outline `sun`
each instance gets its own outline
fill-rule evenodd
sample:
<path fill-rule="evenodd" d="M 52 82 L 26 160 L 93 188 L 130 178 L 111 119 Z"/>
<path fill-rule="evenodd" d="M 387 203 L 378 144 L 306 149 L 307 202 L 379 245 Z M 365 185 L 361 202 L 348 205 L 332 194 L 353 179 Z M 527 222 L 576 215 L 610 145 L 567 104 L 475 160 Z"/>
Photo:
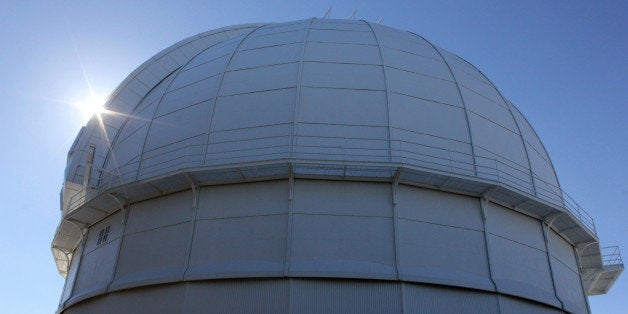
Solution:
<path fill-rule="evenodd" d="M 73 105 L 77 108 L 82 112 L 84 118 L 88 119 L 95 115 L 100 115 L 106 112 L 104 105 L 106 100 L 106 98 L 102 96 L 92 94 L 89 98 L 77 102 Z"/>

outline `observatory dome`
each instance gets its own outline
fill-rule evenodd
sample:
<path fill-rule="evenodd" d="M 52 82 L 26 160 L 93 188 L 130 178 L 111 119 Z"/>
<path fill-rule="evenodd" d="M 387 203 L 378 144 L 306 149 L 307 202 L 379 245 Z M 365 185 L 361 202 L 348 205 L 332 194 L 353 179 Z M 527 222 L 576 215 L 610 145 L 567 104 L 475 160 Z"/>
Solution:
<path fill-rule="evenodd" d="M 113 185 L 149 178 L 182 168 L 199 167 L 217 167 L 239 163 L 267 162 L 271 160 L 336 161 L 348 164 L 357 163 L 395 164 L 430 168 L 479 178 L 498 179 L 526 192 L 559 202 L 558 183 L 550 159 L 539 138 L 523 116 L 478 69 L 461 58 L 434 45 L 418 35 L 367 22 L 308 20 L 292 23 L 263 25 L 247 28 L 242 34 L 209 44 L 200 39 L 189 41 L 155 63 L 164 63 L 177 57 L 186 60 L 156 75 L 150 71 L 122 86 L 121 98 L 134 97 L 121 109 L 115 102 L 109 106 L 128 115 L 111 136 L 111 148 L 103 151 L 105 172 L 118 175 Z M 148 82 L 143 81 L 149 74 L 157 77 Z"/>
<path fill-rule="evenodd" d="M 59 309 L 68 313 L 133 311 L 200 312 L 206 311 L 327 312 L 332 309 L 342 312 L 464 311 L 468 305 L 480 312 L 534 312 L 549 310 L 588 313 L 586 294 L 605 293 L 595 283 L 602 268 L 594 221 L 561 191 L 552 163 L 541 141 L 524 116 L 482 72 L 462 58 L 435 45 L 416 34 L 364 21 L 310 19 L 286 23 L 237 25 L 199 34 L 165 49 L 135 70 L 109 97 L 106 114 L 94 117 L 80 132 L 69 153 L 61 204 L 63 217 L 52 245 L 58 269 L 67 278 Z M 579 264 L 593 270 L 581 273 Z M 586 253 L 580 261 L 576 249 Z"/>

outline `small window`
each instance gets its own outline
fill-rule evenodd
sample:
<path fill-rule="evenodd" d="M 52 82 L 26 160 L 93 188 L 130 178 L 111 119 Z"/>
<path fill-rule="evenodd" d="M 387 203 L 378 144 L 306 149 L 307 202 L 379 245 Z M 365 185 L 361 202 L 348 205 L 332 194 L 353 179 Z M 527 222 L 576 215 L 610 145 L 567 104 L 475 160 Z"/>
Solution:
<path fill-rule="evenodd" d="M 110 229 L 110 226 L 106 226 L 105 228 L 101 229 L 98 236 L 97 245 L 100 245 L 107 242 L 108 237 Z"/>

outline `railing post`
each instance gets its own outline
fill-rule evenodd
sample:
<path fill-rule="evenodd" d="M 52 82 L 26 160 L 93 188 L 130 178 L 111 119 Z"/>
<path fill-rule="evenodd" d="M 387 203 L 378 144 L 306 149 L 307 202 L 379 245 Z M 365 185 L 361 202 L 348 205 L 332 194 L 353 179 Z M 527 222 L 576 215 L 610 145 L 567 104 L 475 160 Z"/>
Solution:
<path fill-rule="evenodd" d="M 498 164 L 496 159 L 491 159 L 494 161 L 496 174 L 497 178 L 497 181 L 501 183 L 502 183 L 501 178 L 499 173 Z"/>
<path fill-rule="evenodd" d="M 446 150 L 448 151 L 449 159 L 450 172 L 454 172 L 453 169 L 452 158 L 451 154 L 451 150 Z"/>

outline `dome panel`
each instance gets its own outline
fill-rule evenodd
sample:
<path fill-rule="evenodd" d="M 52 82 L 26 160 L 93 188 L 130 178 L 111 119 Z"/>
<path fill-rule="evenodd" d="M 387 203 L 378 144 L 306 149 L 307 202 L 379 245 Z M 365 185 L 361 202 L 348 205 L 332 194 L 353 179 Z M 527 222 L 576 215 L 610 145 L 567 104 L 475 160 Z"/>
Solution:
<path fill-rule="evenodd" d="M 302 29 L 295 30 L 284 32 L 285 31 L 280 32 L 261 35 L 257 33 L 253 33 L 248 37 L 246 41 L 241 44 L 241 49 L 244 50 L 268 47 L 295 43 L 299 43 L 303 41 L 305 32 L 305 27 Z"/>
<path fill-rule="evenodd" d="M 520 134 L 512 114 L 509 109 L 498 104 L 480 94 L 463 86 L 460 88 L 466 107 L 469 112 L 479 116 L 499 126 L 504 128 L 513 133 Z"/>
<path fill-rule="evenodd" d="M 294 104 L 296 97 L 296 88 L 288 88 L 286 89 L 281 89 L 234 95 L 220 97 L 217 101 L 211 128 L 212 132 L 224 130 L 230 130 L 244 128 L 260 127 L 260 126 L 292 123 L 294 115 Z"/>
<path fill-rule="evenodd" d="M 220 87 L 219 96 L 224 96 L 249 93 L 296 87 L 298 68 L 298 63 L 288 63 L 286 64 L 279 64 L 256 68 L 251 68 L 244 70 L 226 72 L 223 79 Z"/>
<path fill-rule="evenodd" d="M 354 64 L 364 64 L 381 65 L 381 59 L 378 46 L 372 45 L 361 45 L 342 43 L 328 43 L 308 41 L 303 61 L 324 62 Z"/>
<path fill-rule="evenodd" d="M 387 67 L 386 75 L 389 91 L 422 99 L 430 100 L 450 105 L 462 107 L 460 96 L 455 83 L 419 74 Z"/>
<path fill-rule="evenodd" d="M 445 138 L 468 143 L 470 139 L 464 109 L 457 107 L 422 99 L 395 93 L 390 93 L 388 100 L 390 113 L 391 127 L 395 127 L 436 137 Z M 442 127 L 447 124 L 447 128 Z"/>
<path fill-rule="evenodd" d="M 327 63 L 303 62 L 301 85 L 309 87 L 321 87 L 358 90 L 385 90 L 386 88 L 382 67 L 378 65 L 349 64 L 339 63 Z"/>
<path fill-rule="evenodd" d="M 402 32 L 394 31 L 392 32 L 386 31 L 377 32 L 378 40 L 380 46 L 405 52 L 437 60 L 441 60 L 442 59 L 434 47 L 417 36 L 408 32 Z M 375 26 L 373 26 L 376 30 Z"/>
<path fill-rule="evenodd" d="M 156 115 L 158 117 L 172 113 L 176 111 L 204 101 L 207 101 L 214 98 L 219 87 L 221 76 L 217 75 L 211 76 L 198 81 L 193 77 L 183 74 L 181 78 L 177 77 L 173 80 L 173 84 L 182 81 L 188 84 L 176 89 L 169 88 L 161 100 Z"/>
<path fill-rule="evenodd" d="M 355 31 L 370 32 L 371 30 L 367 24 L 359 22 L 352 22 L 348 23 L 342 20 L 322 19 L 312 19 L 310 29 L 325 29 L 336 30 Z"/>
<path fill-rule="evenodd" d="M 423 56 L 404 51 L 383 47 L 382 53 L 385 57 L 385 65 L 388 67 L 424 75 L 450 81 L 454 81 L 454 80 L 448 68 L 446 63 L 432 58 L 428 58 Z"/>
<path fill-rule="evenodd" d="M 372 32 L 368 31 L 354 31 L 331 29 L 310 29 L 308 36 L 308 42 L 334 43 L 353 44 L 374 45 L 378 45 Z"/>
<path fill-rule="evenodd" d="M 234 55 L 229 65 L 229 71 L 241 70 L 250 68 L 261 67 L 286 63 L 293 63 L 299 61 L 301 55 L 302 43 L 299 42 L 293 43 L 244 50 L 245 49 L 239 49 Z"/>
<path fill-rule="evenodd" d="M 500 94 L 481 72 L 458 56 L 436 47 L 418 35 L 360 21 L 320 20 L 315 19 L 282 24 L 271 24 L 231 30 L 211 40 L 204 36 L 189 40 L 185 50 L 160 57 L 188 64 L 172 74 L 173 80 L 147 95 L 144 100 L 159 100 L 156 113 L 150 118 L 151 105 L 142 102 L 134 114 L 139 118 L 152 120 L 143 154 L 155 155 L 145 164 L 158 174 L 159 164 L 166 166 L 169 159 L 186 160 L 188 166 L 203 163 L 214 165 L 229 158 L 263 161 L 266 157 L 262 143 L 268 143 L 268 156 L 284 156 L 293 152 L 295 157 L 309 159 L 392 161 L 398 159 L 408 164 L 499 180 L 526 192 L 534 191 L 531 175 L 553 184 L 558 183 L 539 139 L 518 112 L 513 113 Z M 120 130 L 120 146 L 134 128 L 143 128 L 142 124 L 130 123 Z M 138 102 L 136 93 L 121 89 L 119 94 L 129 100 Z M 115 139 L 112 152 L 125 155 L 125 161 L 130 162 L 137 154 L 117 152 Z M 238 32 L 229 40 L 228 32 Z M 160 96 L 164 87 L 168 90 Z"/>
<path fill-rule="evenodd" d="M 265 35 L 282 33 L 305 29 L 309 27 L 310 20 L 302 20 L 298 21 L 285 23 L 270 24 L 264 25 L 255 31 L 255 36 L 261 36 Z"/>

